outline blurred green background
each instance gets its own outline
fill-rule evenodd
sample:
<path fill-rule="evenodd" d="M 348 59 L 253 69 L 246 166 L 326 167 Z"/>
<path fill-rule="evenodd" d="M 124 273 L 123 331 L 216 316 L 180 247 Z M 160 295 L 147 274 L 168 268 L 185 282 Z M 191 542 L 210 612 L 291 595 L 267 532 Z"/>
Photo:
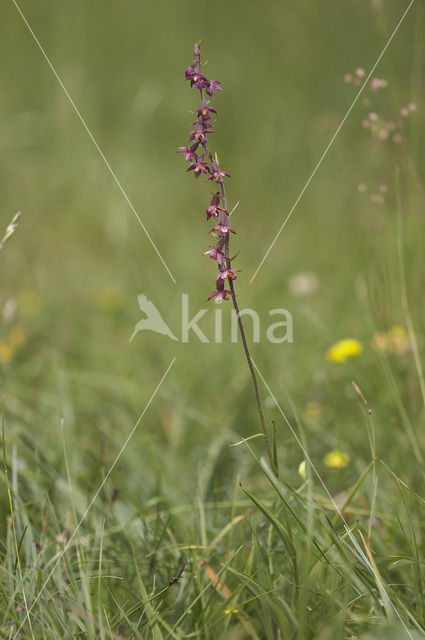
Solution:
<path fill-rule="evenodd" d="M 175 332 L 179 333 L 181 293 L 189 293 L 192 312 L 204 307 L 214 284 L 214 264 L 201 255 L 211 240 L 203 213 L 211 188 L 185 174 L 185 163 L 175 150 L 186 141 L 198 95 L 182 79 L 196 40 L 201 40 L 208 75 L 221 81 L 224 90 L 213 98 L 219 113 L 212 145 L 232 177 L 227 186 L 230 204 L 241 203 L 234 215 L 236 266 L 243 269 L 237 282 L 240 305 L 257 309 L 267 327 L 269 308 L 284 307 L 294 315 L 294 344 L 270 345 L 263 336 L 252 355 L 288 416 L 304 415 L 311 403 L 319 403 L 319 415 L 307 429 L 309 446 L 320 467 L 323 455 L 335 446 L 349 452 L 353 461 L 347 473 L 354 474 L 369 450 L 350 380 L 355 379 L 378 412 L 377 441 L 387 445 L 389 422 L 399 424 L 398 409 L 378 353 L 369 346 L 374 332 L 403 323 L 397 250 L 397 166 L 410 305 L 420 335 L 423 316 L 423 199 L 410 163 L 423 174 L 424 11 L 419 2 L 412 8 L 374 74 L 389 81 L 387 90 L 363 93 L 373 101 L 370 107 L 358 102 L 252 285 L 249 280 L 354 98 L 357 88 L 343 81 L 346 73 L 372 67 L 405 8 L 405 3 L 362 0 L 328 1 L 217 2 L 203 5 L 181 2 L 23 2 L 19 5 L 174 276 L 173 284 L 14 6 L 4 0 L 0 30 L 0 215 L 2 229 L 19 208 L 23 212 L 18 230 L 1 254 L 1 305 L 11 298 L 19 303 L 12 321 L 3 323 L 1 341 L 6 345 L 11 327 L 18 330 L 18 345 L 0 366 L 9 437 L 24 457 L 35 447 L 51 463 L 51 483 L 63 463 L 59 441 L 62 416 L 75 474 L 89 493 L 113 459 L 174 355 L 177 360 L 110 481 L 126 488 L 128 500 L 150 495 L 163 480 L 177 502 L 192 498 L 193 484 L 209 450 L 220 452 L 221 487 L 248 463 L 246 451 L 223 449 L 223 443 L 259 431 L 251 385 L 240 344 L 201 344 L 193 334 L 189 344 L 176 343 L 163 336 L 145 332 L 128 342 L 134 326 L 141 316 L 136 297 L 142 291 L 156 304 Z M 394 360 L 394 376 L 403 383 L 402 399 L 416 421 L 424 422 L 412 354 Z M 267 419 L 277 422 L 282 464 L 294 476 L 303 457 L 278 411 L 266 400 Z M 361 122 L 371 110 L 399 123 L 403 144 L 375 139 Z M 324 352 L 336 341 L 347 336 L 363 341 L 362 356 L 344 364 L 328 363 Z M 298 295 L 290 279 L 298 273 L 313 273 L 318 285 L 309 295 Z M 386 452 L 398 470 L 410 462 L 399 458 L 398 443 L 406 441 L 399 425 L 400 441 Z M 215 306 L 199 324 L 211 336 Z M 384 204 L 371 201 L 380 184 L 388 185 Z M 418 110 L 403 121 L 399 110 L 413 100 Z M 365 194 L 358 192 L 360 182 L 368 185 Z M 227 323 L 230 302 L 223 310 Z"/>

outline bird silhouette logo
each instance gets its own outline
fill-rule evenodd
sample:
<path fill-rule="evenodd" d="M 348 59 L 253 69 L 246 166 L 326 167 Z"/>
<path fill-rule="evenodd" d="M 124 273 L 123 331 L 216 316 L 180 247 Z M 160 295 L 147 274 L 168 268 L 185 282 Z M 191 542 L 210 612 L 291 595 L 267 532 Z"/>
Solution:
<path fill-rule="evenodd" d="M 142 319 L 135 325 L 134 331 L 129 341 L 130 343 L 139 331 L 148 330 L 156 332 L 167 336 L 173 340 L 178 341 L 178 339 L 171 330 L 167 324 L 163 319 L 160 313 L 154 304 L 143 294 L 138 294 L 138 303 L 141 310 L 147 317 Z"/>

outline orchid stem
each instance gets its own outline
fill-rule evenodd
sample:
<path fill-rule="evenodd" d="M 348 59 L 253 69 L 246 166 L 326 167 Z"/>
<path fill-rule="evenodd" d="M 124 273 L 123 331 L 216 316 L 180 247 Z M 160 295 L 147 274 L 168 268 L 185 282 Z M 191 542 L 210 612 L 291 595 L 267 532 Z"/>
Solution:
<path fill-rule="evenodd" d="M 278 472 L 272 452 L 268 429 L 263 410 L 259 390 L 258 381 L 250 352 L 240 311 L 235 292 L 233 280 L 229 277 L 228 281 L 230 290 L 232 294 L 232 299 L 238 322 L 239 329 L 246 358 L 250 372 L 254 388 L 257 407 L 263 434 L 265 439 L 266 450 L 270 465 L 274 473 L 278 476 Z M 227 269 L 231 269 L 231 262 L 229 248 L 229 234 L 227 234 L 225 245 L 225 258 Z M 227 211 L 227 206 L 225 189 L 223 183 L 221 183 L 221 193 L 224 207 Z"/>

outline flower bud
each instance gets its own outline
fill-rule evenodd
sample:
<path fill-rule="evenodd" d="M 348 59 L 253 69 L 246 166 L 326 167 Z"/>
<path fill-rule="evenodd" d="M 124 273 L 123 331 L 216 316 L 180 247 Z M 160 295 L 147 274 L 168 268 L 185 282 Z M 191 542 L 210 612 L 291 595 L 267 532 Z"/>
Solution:
<path fill-rule="evenodd" d="M 220 279 L 217 276 L 216 286 L 217 284 L 217 291 L 221 292 L 222 291 L 224 290 L 224 280 Z"/>

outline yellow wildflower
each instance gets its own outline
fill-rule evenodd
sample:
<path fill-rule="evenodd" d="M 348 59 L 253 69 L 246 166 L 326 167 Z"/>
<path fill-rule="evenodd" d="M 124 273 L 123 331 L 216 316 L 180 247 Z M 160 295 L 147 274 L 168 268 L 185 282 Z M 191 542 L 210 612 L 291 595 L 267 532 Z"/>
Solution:
<path fill-rule="evenodd" d="M 339 341 L 333 345 L 327 350 L 325 354 L 327 359 L 331 362 L 345 362 L 348 358 L 355 357 L 359 356 L 363 350 L 363 346 L 361 342 L 357 339 L 348 338 Z"/>
<path fill-rule="evenodd" d="M 334 449 L 325 455 L 323 461 L 326 466 L 332 468 L 342 468 L 347 467 L 350 461 L 350 457 L 349 454 L 343 452 L 337 449 Z"/>
<path fill-rule="evenodd" d="M 13 356 L 13 351 L 9 344 L 0 344 L 0 362 L 7 363 L 8 363 L 12 360 Z"/>
<path fill-rule="evenodd" d="M 37 316 L 40 312 L 41 308 L 41 298 L 39 294 L 36 290 L 28 289 L 21 292 L 18 297 L 18 306 L 21 313 L 25 316 L 29 317 L 33 317 Z"/>
<path fill-rule="evenodd" d="M 8 337 L 8 344 L 12 347 L 19 347 L 23 345 L 25 341 L 25 337 L 24 333 L 20 329 L 16 327 L 12 327 L 9 332 Z"/>
<path fill-rule="evenodd" d="M 306 462 L 304 459 L 299 465 L 298 469 L 298 473 L 305 481 L 306 475 Z"/>
<path fill-rule="evenodd" d="M 225 614 L 229 615 L 230 614 L 234 613 L 238 613 L 238 609 L 234 609 L 232 606 L 228 606 L 225 610 Z"/>

